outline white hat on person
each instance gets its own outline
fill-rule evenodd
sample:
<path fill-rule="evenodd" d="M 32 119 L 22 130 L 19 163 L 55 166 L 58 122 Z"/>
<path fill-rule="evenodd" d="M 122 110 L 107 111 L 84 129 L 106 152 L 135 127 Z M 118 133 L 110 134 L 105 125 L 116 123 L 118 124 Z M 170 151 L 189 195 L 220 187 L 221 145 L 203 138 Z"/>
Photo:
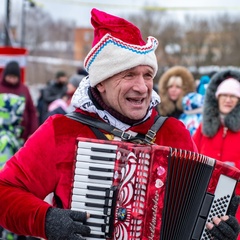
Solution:
<path fill-rule="evenodd" d="M 215 94 L 215 95 L 217 99 L 220 94 L 230 94 L 235 96 L 239 98 L 240 98 L 240 82 L 236 79 L 232 78 L 228 78 L 220 83 Z"/>

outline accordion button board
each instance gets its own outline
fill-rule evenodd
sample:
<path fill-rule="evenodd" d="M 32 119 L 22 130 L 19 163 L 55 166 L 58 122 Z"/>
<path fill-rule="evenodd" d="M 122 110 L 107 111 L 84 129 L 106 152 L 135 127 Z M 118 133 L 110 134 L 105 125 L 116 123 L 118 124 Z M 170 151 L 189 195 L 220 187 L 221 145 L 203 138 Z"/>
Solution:
<path fill-rule="evenodd" d="M 228 177 L 224 175 L 221 175 L 218 182 L 214 195 L 214 196 L 211 207 L 209 213 L 205 222 L 212 222 L 213 215 L 214 216 L 221 217 L 225 215 L 226 215 L 230 202 L 232 194 L 233 194 L 236 184 L 236 180 Z M 211 240 L 212 238 L 208 232 L 205 226 L 204 225 L 204 229 L 200 239 L 203 240 Z"/>

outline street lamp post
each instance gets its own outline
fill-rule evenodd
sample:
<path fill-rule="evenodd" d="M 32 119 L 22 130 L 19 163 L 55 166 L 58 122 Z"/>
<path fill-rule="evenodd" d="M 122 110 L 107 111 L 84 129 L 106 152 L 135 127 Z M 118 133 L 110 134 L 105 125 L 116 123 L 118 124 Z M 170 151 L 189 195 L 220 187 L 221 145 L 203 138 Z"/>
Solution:
<path fill-rule="evenodd" d="M 27 1 L 23 0 L 22 7 L 22 16 L 21 18 L 22 22 L 21 26 L 22 24 L 21 31 L 21 47 L 24 47 L 25 45 L 25 25 L 26 11 L 25 4 L 26 6 L 26 2 Z"/>
<path fill-rule="evenodd" d="M 5 29 L 5 46 L 9 46 L 11 45 L 10 42 L 9 32 L 10 20 L 10 0 L 6 0 L 6 14 Z"/>
<path fill-rule="evenodd" d="M 26 27 L 26 7 L 28 3 L 30 7 L 35 7 L 35 2 L 32 0 L 21 0 L 23 1 L 22 4 L 22 16 L 21 20 L 22 20 L 21 26 L 22 24 L 21 29 L 21 47 L 25 47 L 25 37 L 26 31 L 25 33 Z"/>

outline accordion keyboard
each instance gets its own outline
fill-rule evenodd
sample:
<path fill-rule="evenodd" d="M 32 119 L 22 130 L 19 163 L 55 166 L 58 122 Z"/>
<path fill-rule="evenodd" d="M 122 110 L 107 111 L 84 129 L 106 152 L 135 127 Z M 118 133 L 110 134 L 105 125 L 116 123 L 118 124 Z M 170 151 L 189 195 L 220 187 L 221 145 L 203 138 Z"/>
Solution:
<path fill-rule="evenodd" d="M 87 142 L 78 142 L 78 147 L 76 159 L 76 164 L 73 187 L 71 209 L 79 211 L 87 211 L 91 216 L 87 223 L 91 228 L 91 236 L 87 238 L 88 240 L 95 239 L 105 239 L 107 236 L 112 234 L 112 228 L 111 224 L 113 215 L 112 210 L 112 206 L 114 203 L 116 195 L 116 190 L 113 185 L 113 179 L 117 177 L 114 174 L 117 145 L 111 145 Z"/>

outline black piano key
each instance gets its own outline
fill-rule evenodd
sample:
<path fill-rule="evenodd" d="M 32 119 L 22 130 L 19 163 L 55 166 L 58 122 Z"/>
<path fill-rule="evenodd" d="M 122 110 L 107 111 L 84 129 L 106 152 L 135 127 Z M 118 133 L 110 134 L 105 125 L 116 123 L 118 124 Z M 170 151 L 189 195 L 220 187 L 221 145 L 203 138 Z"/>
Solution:
<path fill-rule="evenodd" d="M 97 191 L 101 191 L 105 192 L 109 189 L 108 188 L 102 187 L 91 186 L 87 186 L 87 189 L 90 190 Z"/>
<path fill-rule="evenodd" d="M 99 208 L 104 209 L 105 205 L 103 204 L 93 203 L 87 202 L 86 201 L 85 206 L 90 207 Z"/>
<path fill-rule="evenodd" d="M 104 157 L 98 156 L 90 156 L 90 159 L 95 160 L 103 161 L 107 161 L 111 162 L 115 161 L 115 158 Z"/>
<path fill-rule="evenodd" d="M 103 215 L 101 215 L 91 214 L 90 217 L 92 218 L 103 219 L 107 218 Z"/>
<path fill-rule="evenodd" d="M 108 231 L 109 227 L 110 226 L 102 225 L 101 231 L 106 233 L 106 231 L 108 236 Z"/>
<path fill-rule="evenodd" d="M 114 194 L 114 190 L 115 192 L 117 188 L 118 187 L 115 186 L 111 187 L 112 188 L 106 190 L 106 197 L 109 198 L 113 198 Z"/>
<path fill-rule="evenodd" d="M 103 180 L 107 181 L 111 181 L 114 179 L 112 177 L 100 176 L 92 175 L 88 175 L 89 180 L 90 179 Z"/>
<path fill-rule="evenodd" d="M 113 216 L 105 216 L 104 221 L 105 224 L 108 225 L 109 225 L 114 222 L 114 218 L 111 217 Z"/>
<path fill-rule="evenodd" d="M 107 172 L 113 172 L 113 169 L 102 168 L 96 167 L 89 167 L 89 170 L 94 171 Z"/>
<path fill-rule="evenodd" d="M 87 225 L 91 227 L 92 226 L 93 227 L 97 227 L 101 229 L 102 229 L 102 228 L 104 224 L 91 222 L 86 222 L 85 225 Z"/>
<path fill-rule="evenodd" d="M 116 150 L 104 148 L 103 150 L 103 148 L 91 147 L 91 151 L 98 152 L 113 153 L 117 152 L 116 151 Z"/>
<path fill-rule="evenodd" d="M 103 212 L 105 215 L 111 215 L 112 213 L 112 209 L 108 207 L 104 207 Z"/>
<path fill-rule="evenodd" d="M 91 234 L 90 233 L 89 238 L 99 238 L 106 239 L 105 235 L 97 234 Z"/>
<path fill-rule="evenodd" d="M 113 197 L 110 209 L 111 209 L 111 215 L 109 214 L 110 215 L 109 219 L 106 220 L 110 222 L 108 229 L 107 233 L 106 231 L 106 236 L 107 238 L 111 238 L 113 237 L 114 229 L 114 225 L 115 213 L 114 209 L 116 208 L 117 197 L 118 193 L 118 188 L 115 186 L 114 185 L 111 189 L 112 193 L 113 193 Z"/>
<path fill-rule="evenodd" d="M 102 196 L 90 194 L 86 194 L 86 198 L 99 199 L 105 200 L 107 198 L 104 196 Z"/>

